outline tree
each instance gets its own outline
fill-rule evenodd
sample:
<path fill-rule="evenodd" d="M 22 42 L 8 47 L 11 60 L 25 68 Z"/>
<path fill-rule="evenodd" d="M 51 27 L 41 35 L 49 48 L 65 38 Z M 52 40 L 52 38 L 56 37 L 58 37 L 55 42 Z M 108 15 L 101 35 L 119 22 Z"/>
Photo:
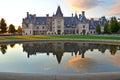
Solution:
<path fill-rule="evenodd" d="M 117 33 L 120 34 L 120 22 L 118 22 L 119 29 Z"/>
<path fill-rule="evenodd" d="M 15 33 L 16 31 L 15 27 L 12 23 L 11 25 L 10 23 L 8 31 L 10 33 Z"/>
<path fill-rule="evenodd" d="M 104 28 L 104 33 L 111 33 L 110 27 L 108 23 L 105 23 Z"/>
<path fill-rule="evenodd" d="M 101 29 L 100 24 L 97 24 L 96 27 L 96 31 L 99 35 L 101 33 Z"/>
<path fill-rule="evenodd" d="M 5 54 L 7 49 L 7 45 L 0 45 L 0 49 L 3 54 Z"/>
<path fill-rule="evenodd" d="M 120 28 L 120 27 L 116 18 L 117 17 L 112 17 L 110 21 L 110 26 L 112 34 L 113 33 L 117 33 Z"/>
<path fill-rule="evenodd" d="M 15 44 L 10 44 L 10 47 L 13 48 L 14 48 Z"/>
<path fill-rule="evenodd" d="M 113 45 L 110 45 L 109 47 L 111 54 L 111 55 L 115 55 L 117 51 L 117 46 Z"/>
<path fill-rule="evenodd" d="M 120 28 L 119 31 L 116 33 L 120 34 Z"/>
<path fill-rule="evenodd" d="M 22 28 L 19 26 L 17 30 L 18 33 L 22 33 Z"/>
<path fill-rule="evenodd" d="M 0 27 L 1 31 L 0 32 L 3 33 L 7 32 L 7 23 L 6 25 L 5 21 L 3 17 L 0 22 Z"/>

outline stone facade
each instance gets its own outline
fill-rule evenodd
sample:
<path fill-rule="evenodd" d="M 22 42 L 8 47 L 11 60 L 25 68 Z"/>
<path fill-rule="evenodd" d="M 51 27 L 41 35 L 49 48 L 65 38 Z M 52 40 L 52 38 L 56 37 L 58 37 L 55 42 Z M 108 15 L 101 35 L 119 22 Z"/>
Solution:
<path fill-rule="evenodd" d="M 78 16 L 76 12 L 74 17 L 73 13 L 71 17 L 64 17 L 60 7 L 59 5 L 56 12 L 57 13 L 52 15 L 54 16 L 49 16 L 49 14 L 46 15 L 46 17 L 36 17 L 36 15 L 29 14 L 29 12 L 27 12 L 27 17 L 24 18 L 22 24 L 23 29 L 23 33 L 21 34 L 26 35 L 44 35 L 51 34 L 49 35 L 53 34 L 60 35 L 71 34 L 82 35 L 91 34 L 95 34 L 96 32 L 95 33 L 95 28 L 96 24 L 100 24 L 101 26 L 101 30 L 103 33 L 103 27 L 104 25 L 107 21 L 105 17 L 103 17 L 98 20 L 94 20 L 93 18 L 90 20 L 86 18 L 85 13 L 83 10 L 81 15 L 80 13 L 78 18 Z"/>

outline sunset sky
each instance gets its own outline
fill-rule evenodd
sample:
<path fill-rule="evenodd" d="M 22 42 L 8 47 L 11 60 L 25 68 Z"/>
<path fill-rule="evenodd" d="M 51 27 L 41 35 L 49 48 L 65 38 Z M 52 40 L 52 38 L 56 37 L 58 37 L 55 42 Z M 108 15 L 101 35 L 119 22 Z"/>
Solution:
<path fill-rule="evenodd" d="M 60 5 L 63 13 L 65 17 L 66 16 L 71 16 L 71 14 L 77 12 L 79 15 L 83 10 L 86 11 L 86 17 L 89 18 L 93 17 L 94 18 L 98 18 L 102 16 L 106 16 L 108 18 L 112 16 L 115 16 L 120 17 L 120 0 L 0 0 L 0 18 L 5 18 L 5 19 L 9 26 L 10 22 L 11 23 L 15 25 L 15 26 L 19 26 L 20 25 L 21 27 L 22 22 L 22 18 L 26 17 L 26 12 L 30 12 L 32 14 L 36 14 L 38 16 L 46 16 L 46 14 L 50 14 L 48 15 L 52 16 L 52 14 L 56 12 L 57 6 Z"/>

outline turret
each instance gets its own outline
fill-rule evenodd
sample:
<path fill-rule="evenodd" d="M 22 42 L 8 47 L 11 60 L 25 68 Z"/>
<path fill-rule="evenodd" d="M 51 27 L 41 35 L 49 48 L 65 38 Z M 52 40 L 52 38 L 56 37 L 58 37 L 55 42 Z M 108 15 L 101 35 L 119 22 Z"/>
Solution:
<path fill-rule="evenodd" d="M 63 17 L 63 14 L 61 10 L 60 6 L 58 6 L 56 14 L 57 17 Z"/>

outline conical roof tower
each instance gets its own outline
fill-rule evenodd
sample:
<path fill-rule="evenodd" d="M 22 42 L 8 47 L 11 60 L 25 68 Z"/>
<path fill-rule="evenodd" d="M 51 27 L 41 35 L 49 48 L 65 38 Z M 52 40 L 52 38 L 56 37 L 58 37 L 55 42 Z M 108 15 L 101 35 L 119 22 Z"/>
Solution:
<path fill-rule="evenodd" d="M 63 14 L 59 5 L 56 12 L 56 16 L 59 17 L 63 17 Z"/>

